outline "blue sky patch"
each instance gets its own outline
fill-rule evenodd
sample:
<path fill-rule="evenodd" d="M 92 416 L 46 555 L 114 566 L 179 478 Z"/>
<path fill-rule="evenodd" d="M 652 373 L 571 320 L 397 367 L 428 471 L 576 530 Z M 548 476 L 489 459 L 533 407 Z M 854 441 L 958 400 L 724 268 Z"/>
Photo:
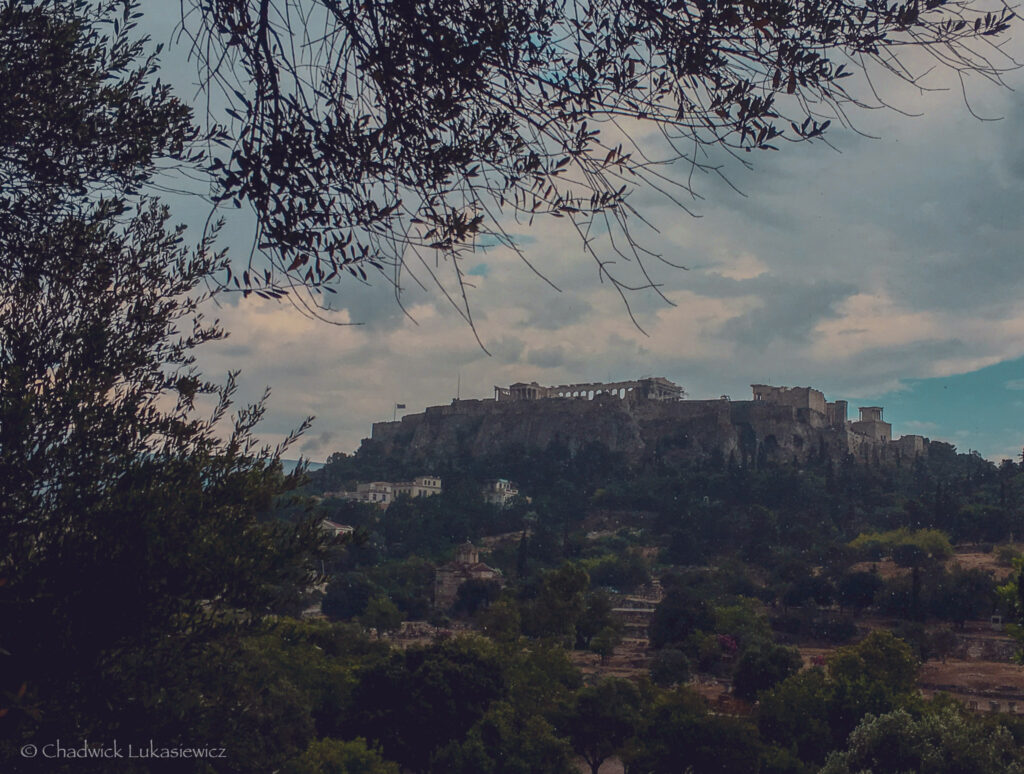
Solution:
<path fill-rule="evenodd" d="M 1024 358 L 1017 358 L 971 372 L 944 377 L 907 380 L 904 389 L 850 402 L 850 418 L 856 418 L 856 407 L 863 405 L 881 405 L 885 407 L 885 420 L 893 422 L 893 435 L 916 434 L 953 443 L 962 453 L 974 449 L 990 459 L 1016 458 L 1019 462 L 1024 436 Z"/>

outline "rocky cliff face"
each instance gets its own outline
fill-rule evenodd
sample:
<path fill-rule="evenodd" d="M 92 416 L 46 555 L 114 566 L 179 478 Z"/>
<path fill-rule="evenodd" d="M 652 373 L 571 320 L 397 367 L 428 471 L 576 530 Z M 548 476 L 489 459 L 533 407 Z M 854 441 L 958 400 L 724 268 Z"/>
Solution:
<path fill-rule="evenodd" d="M 837 459 L 849 453 L 866 460 L 893 461 L 908 454 L 899 443 L 878 443 L 850 431 L 849 427 L 829 425 L 821 412 L 757 401 L 665 401 L 599 396 L 593 399 L 572 398 L 514 401 L 470 400 L 429 408 L 422 414 L 407 415 L 400 421 L 374 424 L 372 438 L 386 455 L 398 457 L 408 464 L 431 468 L 464 453 L 478 458 L 513 447 L 544 448 L 556 440 L 574 450 L 593 440 L 637 462 L 656 457 L 681 463 L 720 456 L 727 460 L 731 455 L 743 465 L 761 461 L 801 461 L 826 453 Z"/>

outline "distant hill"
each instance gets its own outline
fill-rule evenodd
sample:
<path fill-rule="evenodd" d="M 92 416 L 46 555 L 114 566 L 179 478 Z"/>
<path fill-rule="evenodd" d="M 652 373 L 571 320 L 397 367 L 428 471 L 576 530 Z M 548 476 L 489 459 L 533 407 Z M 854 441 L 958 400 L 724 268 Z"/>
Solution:
<path fill-rule="evenodd" d="M 286 474 L 293 472 L 299 463 L 299 460 L 291 459 L 282 459 L 283 470 Z M 310 472 L 321 469 L 325 463 L 306 460 L 307 467 Z"/>

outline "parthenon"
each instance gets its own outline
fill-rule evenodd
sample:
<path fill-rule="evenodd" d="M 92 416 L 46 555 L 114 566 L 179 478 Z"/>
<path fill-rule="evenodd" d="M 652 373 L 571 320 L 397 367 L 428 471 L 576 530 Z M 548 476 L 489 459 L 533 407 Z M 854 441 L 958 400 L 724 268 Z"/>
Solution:
<path fill-rule="evenodd" d="M 540 385 L 536 382 L 524 383 L 515 383 L 506 388 L 495 386 L 495 401 L 516 401 L 555 398 L 575 398 L 592 399 L 600 395 L 610 395 L 614 397 L 625 398 L 632 396 L 653 400 L 682 400 L 685 395 L 684 389 L 664 377 L 648 377 L 643 379 L 608 383 L 596 382 L 561 385 L 548 387 Z"/>

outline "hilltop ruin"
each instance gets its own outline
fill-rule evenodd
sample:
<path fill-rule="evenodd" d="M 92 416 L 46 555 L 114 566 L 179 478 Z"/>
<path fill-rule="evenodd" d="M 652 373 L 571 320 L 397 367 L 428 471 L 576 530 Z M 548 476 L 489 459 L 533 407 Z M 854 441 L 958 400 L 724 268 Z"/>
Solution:
<path fill-rule="evenodd" d="M 927 454 L 929 440 L 915 434 L 892 439 L 891 424 L 883 420 L 883 407 L 860 406 L 858 420 L 849 421 L 847 401 L 828 402 L 822 392 L 810 387 L 788 387 L 753 384 L 751 400 L 732 400 L 727 396 L 709 400 L 689 400 L 680 386 L 663 377 L 647 377 L 638 380 L 608 383 L 593 382 L 546 387 L 533 382 L 494 388 L 494 399 L 454 400 L 450 405 L 428 407 L 423 413 L 406 415 L 399 421 L 374 423 L 370 441 L 388 456 L 396 456 L 409 463 L 438 465 L 460 453 L 480 457 L 511 448 L 544 448 L 556 440 L 574 449 L 595 440 L 637 462 L 652 456 L 681 463 L 718 457 L 746 465 L 776 462 L 805 461 L 822 455 L 838 459 L 851 455 L 860 460 L 889 464 Z"/>

